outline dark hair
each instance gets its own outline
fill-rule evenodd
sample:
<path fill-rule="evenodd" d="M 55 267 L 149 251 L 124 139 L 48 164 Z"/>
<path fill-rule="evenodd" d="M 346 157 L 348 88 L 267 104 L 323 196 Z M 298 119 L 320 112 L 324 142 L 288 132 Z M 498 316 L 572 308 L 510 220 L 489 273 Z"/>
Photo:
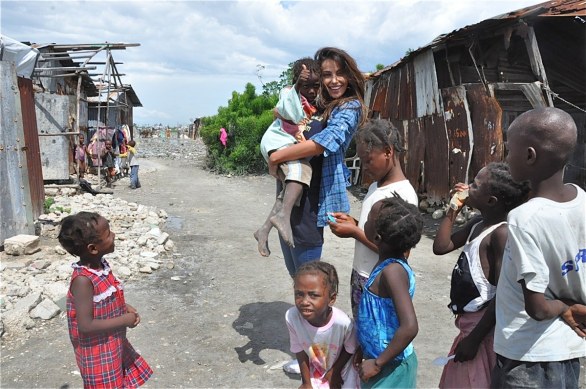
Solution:
<path fill-rule="evenodd" d="M 293 279 L 297 279 L 300 275 L 305 274 L 320 274 L 320 272 L 324 274 L 324 278 L 326 285 L 330 291 L 330 295 L 338 292 L 338 287 L 339 281 L 337 272 L 334 266 L 326 262 L 317 260 L 304 263 L 298 268 Z"/>
<path fill-rule="evenodd" d="M 356 132 L 356 143 L 362 143 L 367 145 L 367 150 L 370 151 L 374 148 L 384 148 L 388 147 L 395 150 L 397 152 L 404 152 L 403 141 L 402 135 L 399 131 L 390 121 L 381 119 L 371 119 Z"/>
<path fill-rule="evenodd" d="M 382 240 L 396 252 L 403 253 L 413 248 L 420 241 L 423 227 L 423 219 L 416 206 L 406 202 L 398 194 L 394 193 L 394 197 L 387 198 L 380 200 L 381 206 L 375 225 L 376 232 L 380 235 Z"/>
<path fill-rule="evenodd" d="M 133 140 L 130 140 L 128 143 L 129 146 L 134 147 L 136 144 L 137 143 Z"/>
<path fill-rule="evenodd" d="M 319 77 L 321 70 L 317 62 L 312 58 L 308 57 L 304 57 L 294 62 L 292 69 L 292 83 L 295 84 L 301 73 L 302 69 L 302 65 L 305 65 L 308 70 L 313 73 Z"/>
<path fill-rule="evenodd" d="M 505 163 L 499 162 L 494 162 L 487 165 L 488 179 L 487 181 L 489 194 L 496 197 L 504 206 L 505 211 L 508 212 L 525 202 L 527 200 L 530 189 L 529 181 L 515 182 L 511 175 L 509 166 Z"/>
<path fill-rule="evenodd" d="M 320 90 L 318 102 L 320 107 L 324 109 L 324 118 L 327 120 L 334 108 L 353 100 L 358 100 L 360 104 L 361 115 L 359 125 L 361 125 L 367 120 L 368 109 L 364 102 L 365 78 L 358 68 L 356 61 L 345 51 L 334 47 L 325 47 L 320 49 L 315 53 L 314 57 L 320 68 L 325 60 L 330 59 L 338 63 L 341 69 L 344 73 L 348 81 L 348 86 L 343 97 L 335 100 L 330 97 L 322 82 Z"/>
<path fill-rule="evenodd" d="M 76 214 L 65 217 L 60 223 L 61 227 L 58 237 L 60 243 L 71 255 L 79 256 L 84 252 L 88 244 L 100 241 L 96 229 L 99 219 L 103 217 L 97 213 L 83 211 Z"/>

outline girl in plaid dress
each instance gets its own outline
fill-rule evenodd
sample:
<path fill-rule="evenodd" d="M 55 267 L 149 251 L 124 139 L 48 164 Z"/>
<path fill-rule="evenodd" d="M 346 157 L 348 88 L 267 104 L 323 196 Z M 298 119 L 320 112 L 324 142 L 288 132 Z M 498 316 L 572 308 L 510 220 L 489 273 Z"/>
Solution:
<path fill-rule="evenodd" d="M 126 327 L 135 328 L 140 322 L 140 317 L 136 309 L 125 303 L 123 288 L 103 256 L 114 251 L 114 242 L 115 234 L 110 230 L 108 221 L 97 213 L 81 212 L 63 219 L 58 239 L 61 245 L 71 254 L 80 257 L 79 261 L 73 264 L 73 274 L 67 297 L 67 311 L 69 332 L 85 388 L 129 388 L 141 386 L 152 374 L 152 370 L 143 358 L 135 351 L 126 338 Z"/>

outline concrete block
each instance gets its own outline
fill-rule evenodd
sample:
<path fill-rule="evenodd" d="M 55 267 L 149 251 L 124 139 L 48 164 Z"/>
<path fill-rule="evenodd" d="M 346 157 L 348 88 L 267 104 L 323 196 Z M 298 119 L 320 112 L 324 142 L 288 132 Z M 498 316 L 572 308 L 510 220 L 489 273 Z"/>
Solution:
<path fill-rule="evenodd" d="M 55 316 L 60 313 L 60 308 L 52 300 L 48 299 L 44 299 L 43 301 L 30 311 L 30 318 L 39 318 L 45 320 L 49 320 Z"/>
<path fill-rule="evenodd" d="M 24 235 L 19 235 L 9 238 L 4 241 L 4 247 L 6 254 L 18 256 L 19 255 L 28 255 L 32 254 L 41 250 L 39 246 L 40 242 L 40 237 L 33 235 L 26 235 L 22 234 Z"/>

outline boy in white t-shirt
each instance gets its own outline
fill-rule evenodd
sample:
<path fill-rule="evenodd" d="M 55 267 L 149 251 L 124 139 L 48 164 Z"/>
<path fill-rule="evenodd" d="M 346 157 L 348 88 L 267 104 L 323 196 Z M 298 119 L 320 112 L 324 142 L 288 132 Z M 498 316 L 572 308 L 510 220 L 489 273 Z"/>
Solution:
<path fill-rule="evenodd" d="M 527 111 L 514 120 L 507 132 L 508 162 L 513 180 L 529 180 L 533 189 L 530 200 L 511 211 L 508 216 L 508 238 L 503 259 L 496 297 L 496 321 L 494 347 L 497 357 L 497 364 L 493 372 L 491 386 L 499 388 L 532 387 L 579 388 L 580 358 L 586 356 L 585 326 L 586 322 L 586 205 L 586 192 L 577 186 L 563 183 L 564 167 L 576 146 L 577 138 L 576 124 L 569 114 L 557 108 L 548 107 Z"/>
<path fill-rule="evenodd" d="M 354 319 L 357 312 L 364 286 L 379 259 L 378 250 L 375 244 L 367 239 L 364 232 L 364 227 L 371 209 L 376 202 L 385 198 L 392 197 L 395 193 L 408 203 L 418 206 L 418 197 L 413 187 L 404 174 L 400 164 L 399 153 L 404 151 L 401 135 L 397 129 L 387 120 L 376 119 L 368 122 L 356 133 L 356 140 L 357 154 L 360 158 L 363 172 L 368 175 L 375 181 L 370 186 L 363 202 L 359 221 L 344 213 L 332 213 L 337 222 L 329 222 L 330 229 L 336 236 L 344 238 L 352 237 L 356 240 L 351 281 L 351 302 Z"/>

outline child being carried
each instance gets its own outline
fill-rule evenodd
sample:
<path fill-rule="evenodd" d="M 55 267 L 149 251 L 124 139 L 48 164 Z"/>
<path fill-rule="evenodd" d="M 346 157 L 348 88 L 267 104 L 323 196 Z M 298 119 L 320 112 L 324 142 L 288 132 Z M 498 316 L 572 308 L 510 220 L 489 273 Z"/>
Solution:
<path fill-rule="evenodd" d="M 316 96 L 316 92 L 319 85 L 319 68 L 312 58 L 302 58 L 293 64 L 293 87 L 287 87 L 282 90 L 275 111 L 276 119 L 269 127 L 263 136 L 260 146 L 264 158 L 268 161 L 269 155 L 275 151 L 305 140 L 303 133 L 317 110 L 312 104 Z M 271 212 L 263 225 L 253 234 L 258 243 L 258 248 L 261 256 L 270 256 L 270 251 L 268 247 L 268 235 L 273 226 L 277 228 L 283 240 L 290 246 L 294 246 L 290 222 L 291 212 L 294 205 L 298 205 L 304 188 L 309 186 L 312 175 L 312 170 L 308 158 L 290 161 L 279 165 L 278 175 L 284 184 L 284 188 L 277 198 Z"/>

